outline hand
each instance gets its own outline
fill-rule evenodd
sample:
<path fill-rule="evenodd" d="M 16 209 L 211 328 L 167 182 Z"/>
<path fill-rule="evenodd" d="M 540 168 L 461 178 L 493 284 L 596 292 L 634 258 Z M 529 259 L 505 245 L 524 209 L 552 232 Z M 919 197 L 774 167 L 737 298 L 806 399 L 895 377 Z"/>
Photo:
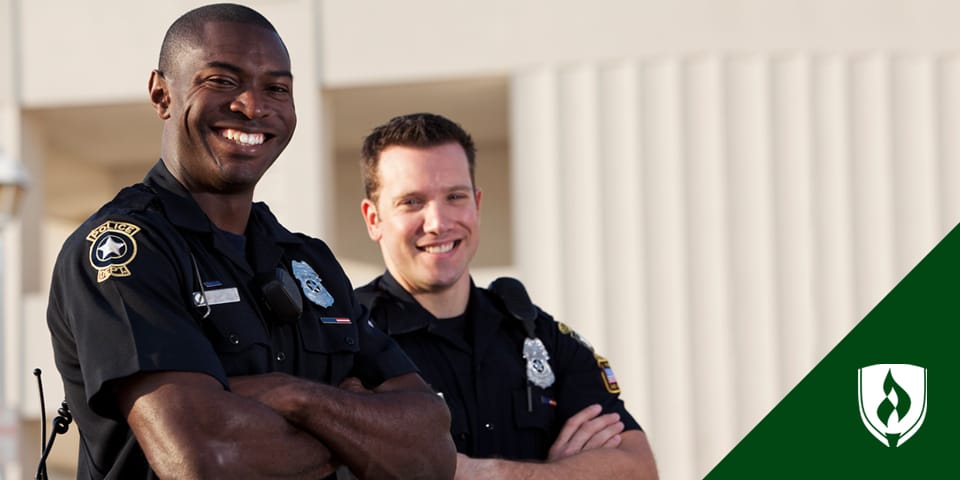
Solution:
<path fill-rule="evenodd" d="M 598 403 L 587 407 L 568 419 L 548 453 L 548 462 L 573 455 L 581 451 L 597 448 L 616 448 L 621 442 L 620 434 L 624 428 L 618 413 L 613 413 L 601 415 L 602 408 Z"/>
<path fill-rule="evenodd" d="M 349 377 L 340 382 L 339 388 L 353 393 L 370 394 L 374 393 L 373 391 L 365 388 L 362 383 L 358 378 L 354 377 Z"/>

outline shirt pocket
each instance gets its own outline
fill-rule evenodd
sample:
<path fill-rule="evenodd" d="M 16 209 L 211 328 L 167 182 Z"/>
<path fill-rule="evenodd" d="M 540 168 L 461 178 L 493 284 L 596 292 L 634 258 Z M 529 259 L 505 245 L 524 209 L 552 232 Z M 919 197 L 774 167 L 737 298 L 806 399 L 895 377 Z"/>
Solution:
<path fill-rule="evenodd" d="M 301 340 L 306 360 L 303 365 L 309 377 L 334 385 L 338 384 L 349 375 L 353 367 L 353 361 L 355 356 L 360 350 L 358 329 L 348 315 L 330 314 L 326 316 L 307 309 L 301 320 Z"/>
<path fill-rule="evenodd" d="M 533 429 L 546 433 L 551 433 L 556 417 L 556 402 L 550 390 L 546 390 L 530 384 L 528 396 L 528 388 L 522 388 L 513 392 L 513 410 L 515 424 L 519 430 Z"/>
<path fill-rule="evenodd" d="M 270 371 L 270 341 L 264 328 L 256 313 L 244 304 L 239 302 L 231 304 L 213 305 L 207 318 L 202 320 L 206 334 L 221 361 L 228 376 L 264 373 Z"/>

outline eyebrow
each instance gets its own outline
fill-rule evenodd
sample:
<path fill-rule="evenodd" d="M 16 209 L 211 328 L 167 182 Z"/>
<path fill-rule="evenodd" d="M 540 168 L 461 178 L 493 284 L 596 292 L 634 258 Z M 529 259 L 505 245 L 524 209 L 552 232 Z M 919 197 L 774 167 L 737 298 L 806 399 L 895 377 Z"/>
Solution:
<path fill-rule="evenodd" d="M 468 191 L 474 191 L 475 189 L 468 185 L 454 185 L 443 190 L 439 193 L 447 194 L 455 192 Z M 391 198 L 400 199 L 407 198 L 413 196 L 429 196 L 426 191 L 420 190 L 411 190 L 399 194 Z"/>
<path fill-rule="evenodd" d="M 206 68 L 214 68 L 227 70 L 237 74 L 243 74 L 243 69 L 233 64 L 220 61 L 211 61 L 206 64 Z M 268 75 L 278 77 L 286 77 L 292 79 L 293 77 L 292 73 L 288 70 L 277 70 L 268 72 Z"/>

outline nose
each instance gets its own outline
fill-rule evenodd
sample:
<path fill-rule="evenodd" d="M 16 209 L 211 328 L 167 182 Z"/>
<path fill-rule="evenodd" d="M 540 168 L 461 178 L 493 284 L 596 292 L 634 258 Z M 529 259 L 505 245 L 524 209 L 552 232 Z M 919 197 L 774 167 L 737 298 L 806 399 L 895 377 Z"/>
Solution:
<path fill-rule="evenodd" d="M 230 104 L 230 110 L 241 113 L 249 119 L 253 119 L 265 116 L 267 113 L 263 100 L 258 93 L 253 88 L 249 88 L 242 91 Z"/>
<path fill-rule="evenodd" d="M 438 234 L 444 232 L 447 228 L 448 223 L 446 214 L 442 206 L 437 202 L 429 202 L 423 209 L 424 220 L 423 227 L 425 233 L 431 233 Z"/>

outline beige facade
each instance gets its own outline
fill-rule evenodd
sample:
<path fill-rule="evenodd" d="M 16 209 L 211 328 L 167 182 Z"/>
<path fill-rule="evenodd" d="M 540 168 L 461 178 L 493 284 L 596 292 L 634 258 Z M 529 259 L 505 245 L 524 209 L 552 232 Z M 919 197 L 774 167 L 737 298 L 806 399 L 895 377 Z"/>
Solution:
<path fill-rule="evenodd" d="M 297 135 L 256 192 L 289 227 L 327 239 L 357 285 L 383 270 L 376 247 L 367 238 L 359 215 L 360 183 L 356 159 L 361 137 L 394 114 L 426 110 L 451 116 L 474 134 L 479 148 L 478 183 L 484 190 L 483 240 L 473 274 L 481 285 L 502 274 L 523 278 L 536 302 L 585 336 L 614 365 L 628 406 L 648 432 L 664 479 L 702 478 L 960 218 L 960 67 L 959 5 L 945 0 L 700 0 L 650 1 L 490 0 L 479 2 L 432 0 L 264 0 L 247 2 L 274 21 L 293 57 L 299 120 Z M 31 182 L 18 219 L 2 231 L 2 308 L 0 312 L 0 406 L 20 417 L 19 455 L 4 459 L 4 430 L 0 427 L 0 476 L 30 478 L 40 450 L 35 368 L 44 369 L 48 415 L 54 415 L 62 395 L 44 324 L 51 265 L 65 236 L 120 187 L 138 180 L 157 159 L 160 123 L 148 104 L 145 85 L 165 29 L 179 14 L 203 2 L 0 0 L 0 150 L 23 161 Z M 75 437 L 58 440 L 53 466 L 69 472 L 76 451 Z"/>

